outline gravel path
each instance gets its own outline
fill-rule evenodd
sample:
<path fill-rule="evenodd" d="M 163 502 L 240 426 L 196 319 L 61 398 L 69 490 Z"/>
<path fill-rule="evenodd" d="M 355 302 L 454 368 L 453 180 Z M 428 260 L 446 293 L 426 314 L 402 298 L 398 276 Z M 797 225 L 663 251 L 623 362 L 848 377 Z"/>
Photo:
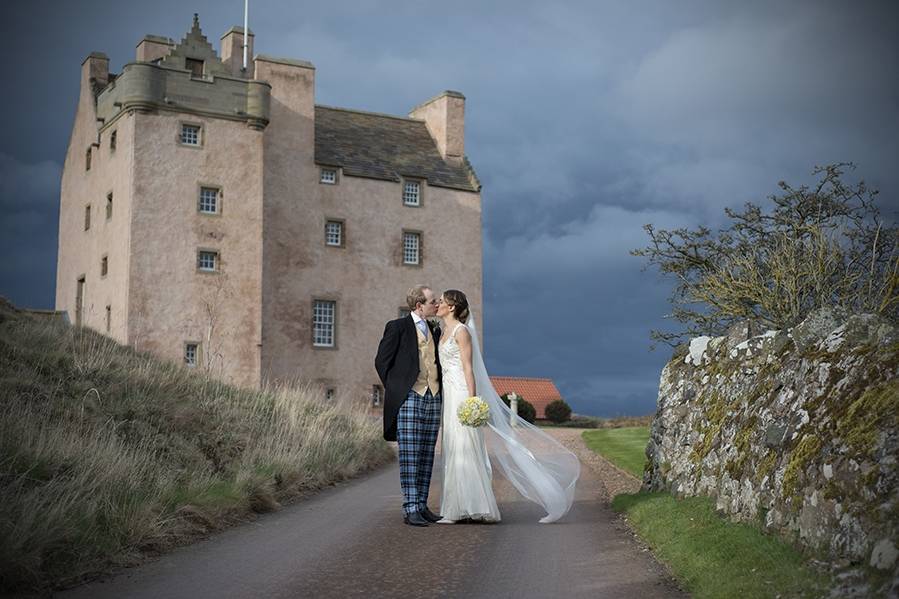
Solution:
<path fill-rule="evenodd" d="M 602 488 L 602 497 L 608 504 L 615 495 L 623 493 L 635 493 L 640 489 L 641 481 L 628 472 L 619 468 L 593 451 L 586 447 L 581 435 L 586 430 L 593 429 L 554 428 L 550 429 L 543 429 L 552 434 L 563 443 L 566 447 L 577 455 L 582 464 L 590 468 L 599 478 Z"/>
<path fill-rule="evenodd" d="M 519 497 L 505 480 L 495 480 L 495 490 L 503 521 L 494 525 L 460 524 L 414 528 L 402 524 L 397 464 L 322 492 L 313 497 L 190 546 L 179 548 L 151 563 L 121 572 L 107 579 L 54 595 L 65 598 L 174 598 L 315 597 L 508 597 L 517 599 L 535 597 L 638 597 L 642 599 L 685 597 L 664 567 L 634 537 L 625 521 L 608 506 L 608 494 L 620 484 L 610 470 L 594 470 L 598 464 L 579 442 L 579 431 L 558 428 L 558 434 L 585 462 L 572 511 L 556 524 L 540 525 L 541 509 Z M 439 499 L 440 489 L 435 483 L 430 496 Z"/>

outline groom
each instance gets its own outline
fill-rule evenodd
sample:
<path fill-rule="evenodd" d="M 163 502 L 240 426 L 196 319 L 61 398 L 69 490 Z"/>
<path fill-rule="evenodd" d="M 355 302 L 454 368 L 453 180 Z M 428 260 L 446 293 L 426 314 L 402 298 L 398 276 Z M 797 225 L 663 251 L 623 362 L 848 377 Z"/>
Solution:
<path fill-rule="evenodd" d="M 401 485 L 404 499 L 404 523 L 414 526 L 425 526 L 441 518 L 428 509 L 427 502 L 434 457 L 434 451 L 441 419 L 441 368 L 437 350 L 441 329 L 428 323 L 427 318 L 434 316 L 437 310 L 437 299 L 429 287 L 420 284 L 409 291 L 406 299 L 411 315 L 387 322 L 375 360 L 375 367 L 386 391 L 383 417 L 385 441 L 398 441 Z"/>

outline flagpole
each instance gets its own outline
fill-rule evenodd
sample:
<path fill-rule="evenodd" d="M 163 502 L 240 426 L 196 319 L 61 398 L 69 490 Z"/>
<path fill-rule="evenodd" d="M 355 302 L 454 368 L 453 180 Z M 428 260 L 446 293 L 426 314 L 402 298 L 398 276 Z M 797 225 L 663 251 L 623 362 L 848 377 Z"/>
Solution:
<path fill-rule="evenodd" d="M 249 36 L 248 27 L 248 0 L 245 0 L 244 23 L 243 46 L 243 70 L 246 71 L 247 67 L 247 62 L 248 34 Z"/>

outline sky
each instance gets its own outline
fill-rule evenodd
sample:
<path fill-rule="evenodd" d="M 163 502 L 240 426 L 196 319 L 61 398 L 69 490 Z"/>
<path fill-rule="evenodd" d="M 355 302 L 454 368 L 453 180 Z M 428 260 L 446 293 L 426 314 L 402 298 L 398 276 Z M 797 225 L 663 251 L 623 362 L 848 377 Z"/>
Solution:
<path fill-rule="evenodd" d="M 652 329 L 678 330 L 668 317 L 671 283 L 628 252 L 648 244 L 643 224 L 664 228 L 726 225 L 724 208 L 766 202 L 780 181 L 811 184 L 813 166 L 851 160 L 858 168 L 849 175 L 879 189 L 881 211 L 895 215 L 899 197 L 899 3 L 886 1 L 591 1 L 581 2 L 374 0 L 311 2 L 250 0 L 250 21 L 257 53 L 310 60 L 316 67 L 316 103 L 400 115 L 446 88 L 466 94 L 466 151 L 483 185 L 485 356 L 491 375 L 551 377 L 576 413 L 605 416 L 650 414 L 655 410 L 660 372 L 672 353 L 664 344 L 650 351 Z M 80 64 L 92 50 L 107 53 L 113 73 L 133 59 L 137 42 L 148 32 L 180 40 L 189 29 L 194 11 L 213 45 L 230 26 L 243 24 L 242 0 L 32 2 L 7 5 L 0 45 L 7 58 L 0 153 L 0 293 L 21 307 L 53 308 L 60 176 L 77 100 Z"/>

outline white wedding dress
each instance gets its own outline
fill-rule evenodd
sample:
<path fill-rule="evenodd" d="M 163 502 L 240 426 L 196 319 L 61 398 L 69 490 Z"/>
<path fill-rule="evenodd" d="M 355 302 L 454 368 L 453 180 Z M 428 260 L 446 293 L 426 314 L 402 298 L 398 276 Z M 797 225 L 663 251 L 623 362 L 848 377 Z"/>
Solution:
<path fill-rule="evenodd" d="M 493 388 L 482 357 L 473 310 L 466 324 L 456 326 L 447 338 L 441 338 L 438 350 L 441 362 L 443 399 L 441 457 L 442 461 L 443 486 L 440 511 L 446 522 L 467 518 L 498 522 L 500 517 L 492 487 L 493 466 L 501 473 L 523 497 L 541 506 L 548 513 L 538 522 L 551 523 L 564 516 L 571 508 L 580 471 L 580 462 L 575 455 L 551 435 L 511 412 Z M 488 425 L 478 428 L 467 427 L 459 422 L 457 413 L 458 405 L 469 396 L 462 367 L 461 353 L 454 335 L 464 325 L 472 336 L 472 367 L 477 393 L 489 406 Z"/>
<path fill-rule="evenodd" d="M 461 350 L 454 336 L 465 324 L 460 324 L 445 338 L 441 338 L 439 353 L 442 370 L 442 389 L 443 397 L 442 430 L 443 480 L 440 512 L 445 520 L 455 521 L 467 518 L 480 521 L 495 522 L 501 519 L 492 488 L 492 471 L 487 451 L 483 428 L 475 428 L 461 424 L 457 415 L 458 406 L 470 396 L 461 362 Z"/>

